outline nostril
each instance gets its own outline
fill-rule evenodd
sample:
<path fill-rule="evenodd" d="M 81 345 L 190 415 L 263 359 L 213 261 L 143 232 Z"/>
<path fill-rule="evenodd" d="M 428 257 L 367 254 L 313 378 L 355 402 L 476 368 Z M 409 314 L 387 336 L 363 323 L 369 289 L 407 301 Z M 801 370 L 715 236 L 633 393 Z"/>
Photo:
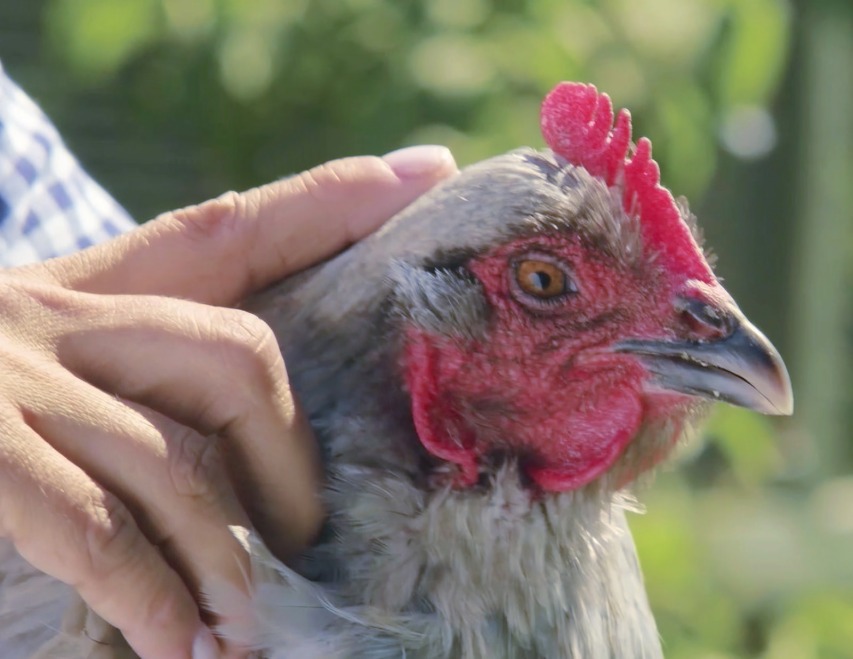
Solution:
<path fill-rule="evenodd" d="M 735 322 L 731 315 L 715 306 L 699 299 L 689 298 L 681 300 L 680 311 L 681 320 L 693 340 L 712 340 L 726 337 L 733 331 Z"/>

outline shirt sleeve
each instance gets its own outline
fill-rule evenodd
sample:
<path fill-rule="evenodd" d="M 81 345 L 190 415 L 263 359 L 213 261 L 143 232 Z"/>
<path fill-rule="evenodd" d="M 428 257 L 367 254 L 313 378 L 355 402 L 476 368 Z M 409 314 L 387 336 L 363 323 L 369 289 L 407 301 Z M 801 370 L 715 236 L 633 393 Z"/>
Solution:
<path fill-rule="evenodd" d="M 54 126 L 38 107 L 4 72 L 0 64 L 0 267 L 16 266 L 70 253 L 111 238 L 136 226 L 128 214 L 108 193 L 89 177 L 66 147 Z"/>

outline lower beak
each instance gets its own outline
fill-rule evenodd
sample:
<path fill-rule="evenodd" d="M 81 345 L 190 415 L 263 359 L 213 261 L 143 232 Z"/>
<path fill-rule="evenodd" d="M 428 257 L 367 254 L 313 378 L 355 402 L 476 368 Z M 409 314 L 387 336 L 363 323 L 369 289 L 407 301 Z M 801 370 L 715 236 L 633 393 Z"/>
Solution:
<path fill-rule="evenodd" d="M 664 389 L 713 400 L 721 400 L 769 415 L 790 415 L 793 410 L 793 397 L 790 379 L 782 358 L 767 338 L 745 318 L 740 318 L 735 330 L 722 339 L 705 342 L 650 340 L 627 340 L 615 345 L 615 351 L 636 354 L 653 376 L 655 383 Z"/>

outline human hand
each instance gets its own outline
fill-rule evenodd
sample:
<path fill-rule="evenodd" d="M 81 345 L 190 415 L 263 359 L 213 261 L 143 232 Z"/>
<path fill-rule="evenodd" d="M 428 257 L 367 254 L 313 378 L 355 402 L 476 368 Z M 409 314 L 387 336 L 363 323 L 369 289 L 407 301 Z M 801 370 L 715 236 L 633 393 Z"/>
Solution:
<path fill-rule="evenodd" d="M 265 323 L 245 312 L 228 308 L 250 293 L 330 255 L 368 233 L 438 181 L 457 171 L 451 156 L 444 148 L 424 147 L 378 158 L 364 157 L 335 161 L 289 179 L 164 215 L 126 235 L 74 255 L 31 266 L 0 271 L 0 536 L 10 537 L 19 553 L 37 568 L 73 586 L 92 609 L 121 632 L 139 655 L 158 659 L 218 656 L 220 649 L 198 611 L 197 597 L 213 579 L 246 590 L 247 556 L 227 528 L 230 524 L 253 525 L 280 556 L 308 543 L 323 518 L 316 494 L 319 473 L 310 429 L 294 403 L 276 340 Z"/>

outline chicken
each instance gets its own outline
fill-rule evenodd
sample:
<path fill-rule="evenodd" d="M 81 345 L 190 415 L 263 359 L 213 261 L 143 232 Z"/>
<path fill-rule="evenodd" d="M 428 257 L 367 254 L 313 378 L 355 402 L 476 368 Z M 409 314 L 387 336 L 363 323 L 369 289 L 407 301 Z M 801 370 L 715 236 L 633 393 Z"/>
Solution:
<path fill-rule="evenodd" d="M 374 235 L 327 262 L 279 284 L 245 304 L 269 323 L 279 338 L 291 378 L 322 445 L 328 478 L 325 496 L 331 516 L 319 541 L 291 568 L 276 562 L 257 537 L 235 528 L 252 553 L 255 590 L 251 601 L 230 590 L 209 593 L 214 609 L 228 622 L 220 631 L 272 659 L 509 657 L 652 658 L 663 655 L 625 515 L 634 505 L 629 486 L 661 461 L 718 399 L 771 415 L 792 412 L 791 382 L 777 350 L 744 316 L 708 266 L 693 215 L 662 186 L 648 140 L 631 143 L 630 115 L 622 110 L 615 119 L 609 99 L 590 85 L 562 83 L 542 103 L 542 130 L 550 151 L 522 149 L 471 166 L 410 206 Z"/>

